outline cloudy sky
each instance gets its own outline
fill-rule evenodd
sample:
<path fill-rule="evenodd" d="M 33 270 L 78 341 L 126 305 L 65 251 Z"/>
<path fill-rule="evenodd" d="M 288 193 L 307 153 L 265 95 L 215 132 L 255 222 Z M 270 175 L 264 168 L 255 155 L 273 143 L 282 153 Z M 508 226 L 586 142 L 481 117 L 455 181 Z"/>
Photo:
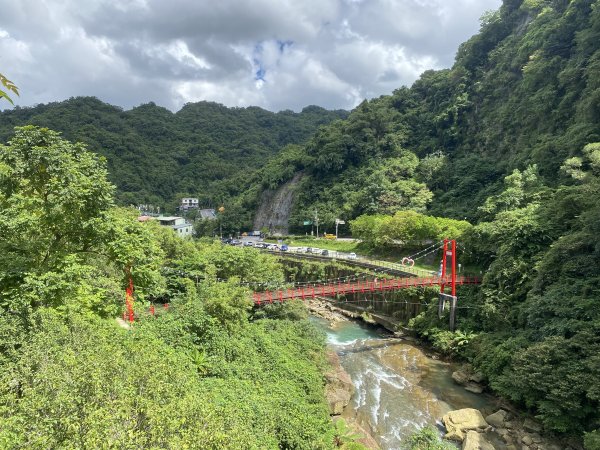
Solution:
<path fill-rule="evenodd" d="M 186 102 L 212 100 L 231 106 L 257 105 L 275 111 L 286 109 L 299 110 L 306 105 L 315 104 L 330 108 L 352 108 L 363 99 L 386 94 L 403 85 L 410 85 L 425 69 L 450 67 L 459 44 L 478 31 L 482 12 L 500 7 L 501 0 L 0 0 L 0 71 L 19 86 L 22 95 L 15 103 L 24 106 L 66 99 L 71 96 L 88 95 L 127 109 L 151 101 L 177 111 Z"/>

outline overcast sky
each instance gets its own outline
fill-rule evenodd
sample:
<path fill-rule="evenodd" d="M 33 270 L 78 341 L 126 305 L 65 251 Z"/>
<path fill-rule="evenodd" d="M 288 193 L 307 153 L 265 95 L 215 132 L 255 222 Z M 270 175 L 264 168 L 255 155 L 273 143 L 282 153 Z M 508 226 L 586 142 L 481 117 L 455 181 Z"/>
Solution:
<path fill-rule="evenodd" d="M 363 99 L 391 93 L 395 88 L 412 83 L 425 69 L 450 67 L 459 44 L 478 31 L 482 12 L 500 7 L 500 0 L 0 0 L 0 71 L 19 86 L 22 96 L 14 103 L 24 106 L 67 99 L 72 96 L 92 96 L 127 109 L 151 101 L 176 111 L 186 102 L 212 100 L 231 106 L 257 105 L 273 111 L 288 109 L 299 110 L 310 103 L 330 108 L 351 109 Z"/>

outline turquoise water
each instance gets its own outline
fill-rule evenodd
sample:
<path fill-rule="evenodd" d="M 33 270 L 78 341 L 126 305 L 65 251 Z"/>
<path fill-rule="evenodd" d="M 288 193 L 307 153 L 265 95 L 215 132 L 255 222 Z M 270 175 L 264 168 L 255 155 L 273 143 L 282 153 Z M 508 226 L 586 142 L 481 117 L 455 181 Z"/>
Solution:
<path fill-rule="evenodd" d="M 492 411 L 491 398 L 470 393 L 454 383 L 451 377 L 453 367 L 449 364 L 430 357 L 419 347 L 411 342 L 383 337 L 372 327 L 349 321 L 340 323 L 331 328 L 326 320 L 313 318 L 314 323 L 326 333 L 329 346 L 339 354 L 343 366 L 350 376 L 355 387 L 355 393 L 351 402 L 344 412 L 344 416 L 354 417 L 359 423 L 368 428 L 384 450 L 400 449 L 410 435 L 426 425 L 441 427 L 441 417 L 450 410 L 470 407 Z"/>
<path fill-rule="evenodd" d="M 315 317 L 310 319 L 322 330 L 326 333 L 328 345 L 346 345 L 353 344 L 360 340 L 377 339 L 381 337 L 372 327 L 356 322 L 347 321 L 341 322 L 335 325 L 335 328 L 331 328 L 327 320 Z"/>

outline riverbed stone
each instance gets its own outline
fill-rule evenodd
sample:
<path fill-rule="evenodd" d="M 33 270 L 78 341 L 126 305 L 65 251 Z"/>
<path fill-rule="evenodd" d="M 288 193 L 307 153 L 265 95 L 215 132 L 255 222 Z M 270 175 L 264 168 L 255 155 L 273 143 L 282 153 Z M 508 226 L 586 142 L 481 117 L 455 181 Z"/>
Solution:
<path fill-rule="evenodd" d="M 467 383 L 464 387 L 464 389 L 470 392 L 477 394 L 481 394 L 483 391 L 483 387 L 480 385 L 476 383 L 472 382 L 467 382 Z"/>
<path fill-rule="evenodd" d="M 526 418 L 523 424 L 523 428 L 528 431 L 540 433 L 542 430 L 542 425 L 538 422 L 532 419 L 528 418 Z"/>
<path fill-rule="evenodd" d="M 525 435 L 521 438 L 521 442 L 524 444 L 529 446 L 532 445 L 534 441 L 533 440 L 530 435 Z"/>
<path fill-rule="evenodd" d="M 484 435 L 475 431 L 471 430 L 466 433 L 466 436 L 462 444 L 462 450 L 495 450 L 495 447 L 488 441 Z"/>
<path fill-rule="evenodd" d="M 485 418 L 486 422 L 487 422 L 495 428 L 499 429 L 505 427 L 505 423 L 508 415 L 509 414 L 505 411 L 501 409 L 494 413 L 489 415 Z"/>
<path fill-rule="evenodd" d="M 452 376 L 452 378 L 457 384 L 462 385 L 466 385 L 469 380 L 469 376 L 468 375 L 463 369 L 459 369 L 459 370 L 453 372 L 451 376 Z"/>
<path fill-rule="evenodd" d="M 553 443 L 541 443 L 539 444 L 538 445 L 538 450 L 562 450 L 562 448 L 560 445 Z"/>
<path fill-rule="evenodd" d="M 442 419 L 447 431 L 446 438 L 447 439 L 459 441 L 463 441 L 467 431 L 472 430 L 485 429 L 488 425 L 479 410 L 471 408 L 466 408 L 464 409 L 451 411 L 444 415 Z"/>

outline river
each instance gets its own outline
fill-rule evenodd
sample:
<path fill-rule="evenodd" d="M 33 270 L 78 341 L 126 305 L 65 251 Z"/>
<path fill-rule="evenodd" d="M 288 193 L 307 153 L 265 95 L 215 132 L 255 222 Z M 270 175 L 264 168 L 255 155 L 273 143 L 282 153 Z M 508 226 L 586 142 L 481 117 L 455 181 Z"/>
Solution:
<path fill-rule="evenodd" d="M 382 449 L 401 449 L 410 435 L 428 424 L 442 429 L 440 418 L 450 410 L 470 407 L 489 412 L 493 411 L 494 401 L 492 396 L 472 394 L 453 382 L 451 374 L 455 368 L 450 364 L 430 356 L 421 348 L 408 340 L 390 339 L 378 333 L 374 328 L 352 321 L 341 322 L 332 329 L 327 321 L 314 317 L 314 322 L 326 332 L 329 346 L 340 355 L 342 365 L 351 377 L 356 390 L 351 403 L 344 412 L 344 416 L 351 416 L 372 432 L 373 437 L 378 441 Z"/>

